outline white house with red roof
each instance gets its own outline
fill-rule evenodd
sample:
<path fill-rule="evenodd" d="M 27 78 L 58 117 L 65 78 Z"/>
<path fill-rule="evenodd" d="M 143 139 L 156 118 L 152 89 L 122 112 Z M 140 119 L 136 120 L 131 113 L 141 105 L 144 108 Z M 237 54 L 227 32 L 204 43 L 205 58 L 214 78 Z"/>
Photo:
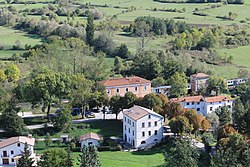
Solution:
<path fill-rule="evenodd" d="M 101 81 L 100 84 L 104 85 L 106 89 L 108 96 L 111 97 L 117 95 L 124 96 L 127 92 L 131 92 L 135 94 L 138 97 L 143 97 L 147 94 L 151 93 L 151 81 L 149 81 L 140 77 L 136 76 L 132 76 L 134 77 L 116 78 L 109 78 L 111 79 Z"/>
<path fill-rule="evenodd" d="M 31 137 L 21 136 L 17 136 L 19 137 L 12 137 L 1 141 L 0 144 L 0 152 L 1 156 L 0 161 L 0 167 L 1 165 L 8 166 L 14 166 L 17 164 L 18 160 L 22 154 L 22 151 L 24 151 L 24 147 L 26 142 L 31 153 L 31 157 L 35 157 L 34 149 L 35 139 Z"/>
<path fill-rule="evenodd" d="M 232 99 L 225 96 L 204 97 L 200 95 L 198 96 L 192 96 L 188 97 L 174 98 L 170 100 L 173 102 L 178 102 L 185 108 L 195 109 L 197 112 L 198 113 L 203 115 L 204 116 L 210 113 L 223 106 L 227 106 L 228 107 L 230 111 L 232 111 L 233 99 Z"/>
<path fill-rule="evenodd" d="M 123 111 L 123 138 L 125 142 L 129 144 L 134 148 L 144 147 L 147 146 L 160 142 L 163 137 L 163 117 L 149 109 L 139 106 L 135 106 L 131 108 Z"/>
<path fill-rule="evenodd" d="M 100 141 L 104 140 L 103 139 L 101 135 L 91 132 L 88 133 L 81 136 L 80 137 L 81 148 L 84 146 L 95 145 L 93 146 L 98 146 L 100 145 Z"/>

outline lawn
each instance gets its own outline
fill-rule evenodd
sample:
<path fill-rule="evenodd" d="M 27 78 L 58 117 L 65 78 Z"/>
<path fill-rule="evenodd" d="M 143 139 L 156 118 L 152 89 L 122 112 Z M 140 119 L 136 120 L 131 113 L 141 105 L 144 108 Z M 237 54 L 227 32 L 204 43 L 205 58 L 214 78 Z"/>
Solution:
<path fill-rule="evenodd" d="M 76 136 L 80 136 L 89 132 L 92 132 L 97 133 L 105 137 L 114 136 L 122 136 L 122 122 L 119 120 L 93 120 L 88 122 L 75 124 L 74 125 L 70 130 L 66 130 L 58 133 L 54 132 L 52 128 L 45 129 L 41 129 L 33 130 L 32 134 L 37 134 L 39 138 L 44 138 L 47 132 L 51 133 L 51 137 L 56 138 L 60 137 L 60 135 L 67 133 L 68 135 L 72 137 Z"/>

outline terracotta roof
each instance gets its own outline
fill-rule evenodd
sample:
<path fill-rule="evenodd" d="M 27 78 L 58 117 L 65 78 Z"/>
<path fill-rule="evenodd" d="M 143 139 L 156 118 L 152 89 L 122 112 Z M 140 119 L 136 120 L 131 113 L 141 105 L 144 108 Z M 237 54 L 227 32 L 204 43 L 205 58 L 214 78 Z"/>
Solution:
<path fill-rule="evenodd" d="M 4 147 L 17 143 L 28 143 L 26 144 L 30 145 L 34 146 L 35 142 L 35 139 L 33 138 L 23 136 L 19 136 L 17 137 L 12 137 L 4 140 L 0 142 L 0 148 Z"/>
<path fill-rule="evenodd" d="M 162 117 L 162 116 L 149 109 L 139 106 L 135 106 L 137 105 L 134 106 L 131 108 L 123 111 L 123 114 L 129 117 L 134 120 L 138 120 L 143 117 L 149 114 L 158 115 L 156 116 Z"/>
<path fill-rule="evenodd" d="M 203 97 L 204 96 L 198 95 L 200 96 L 191 96 L 187 97 L 175 98 L 171 99 L 172 102 L 198 102 L 202 101 Z"/>
<path fill-rule="evenodd" d="M 226 101 L 230 100 L 230 101 L 233 99 L 223 96 L 215 96 L 213 97 L 209 97 L 205 98 L 205 101 L 209 103 L 214 102 Z"/>
<path fill-rule="evenodd" d="M 100 83 L 105 86 L 107 87 L 112 86 L 119 86 L 126 85 L 141 84 L 151 83 L 151 81 L 149 81 L 140 77 L 136 76 L 132 76 L 134 77 L 117 78 L 113 78 L 106 80 L 101 81 Z"/>
<path fill-rule="evenodd" d="M 199 73 L 191 75 L 192 77 L 199 78 L 205 78 L 209 77 L 209 75 L 204 73 Z"/>
<path fill-rule="evenodd" d="M 81 136 L 80 137 L 80 141 L 86 140 L 89 139 L 94 139 L 100 141 L 98 140 L 102 140 L 102 136 L 92 132 L 90 132 Z"/>

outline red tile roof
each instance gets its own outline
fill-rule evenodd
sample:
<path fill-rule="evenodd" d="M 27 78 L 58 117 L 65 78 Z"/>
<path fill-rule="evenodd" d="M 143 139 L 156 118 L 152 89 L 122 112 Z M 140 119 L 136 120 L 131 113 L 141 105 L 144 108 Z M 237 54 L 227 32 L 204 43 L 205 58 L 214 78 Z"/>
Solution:
<path fill-rule="evenodd" d="M 175 98 L 171 99 L 172 102 L 200 102 L 203 98 L 204 97 L 200 95 L 198 96 L 191 96 L 187 97 Z"/>
<path fill-rule="evenodd" d="M 17 137 L 12 137 L 4 140 L 0 142 L 0 148 L 1 148 L 17 143 L 28 143 L 26 144 L 30 145 L 34 146 L 35 142 L 35 139 L 33 138 L 23 136 L 19 136 Z"/>
<path fill-rule="evenodd" d="M 230 101 L 233 99 L 223 96 L 215 96 L 213 97 L 209 97 L 205 98 L 205 101 L 209 103 L 214 102 L 227 101 L 229 100 Z"/>
<path fill-rule="evenodd" d="M 101 81 L 100 83 L 105 86 L 107 87 L 112 86 L 119 86 L 126 85 L 141 84 L 151 83 L 151 81 L 149 81 L 140 77 L 136 76 L 132 76 L 134 77 L 117 78 L 113 78 L 106 80 Z"/>
<path fill-rule="evenodd" d="M 102 136 L 92 132 L 90 132 L 84 135 L 80 136 L 80 141 L 86 140 L 89 139 L 94 139 L 100 141 L 98 140 L 102 140 Z"/>
<path fill-rule="evenodd" d="M 202 73 L 199 73 L 191 75 L 192 77 L 197 78 L 208 78 L 210 76 L 208 74 Z"/>
<path fill-rule="evenodd" d="M 204 97 L 200 95 L 201 96 L 192 96 L 188 97 L 174 98 L 170 100 L 173 102 L 199 102 L 203 100 L 206 102 L 211 103 L 211 102 L 215 102 L 226 101 L 231 100 L 233 99 L 224 96 L 220 96 L 208 97 Z"/>

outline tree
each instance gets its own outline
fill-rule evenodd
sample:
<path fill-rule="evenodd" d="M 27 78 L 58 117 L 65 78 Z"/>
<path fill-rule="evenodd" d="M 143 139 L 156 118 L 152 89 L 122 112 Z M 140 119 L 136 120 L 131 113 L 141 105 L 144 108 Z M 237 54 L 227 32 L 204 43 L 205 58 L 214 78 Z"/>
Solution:
<path fill-rule="evenodd" d="M 26 143 L 25 142 L 24 151 L 22 151 L 22 155 L 18 160 L 17 167 L 33 167 L 34 161 L 30 156 L 31 156 L 31 153 L 29 149 L 28 148 L 28 144 Z"/>
<path fill-rule="evenodd" d="M 224 126 L 229 124 L 233 122 L 232 121 L 231 113 L 228 109 L 228 108 L 223 106 L 223 107 L 216 109 L 215 113 L 218 115 L 219 119 L 219 124 L 220 126 Z"/>
<path fill-rule="evenodd" d="M 208 83 L 207 90 L 210 95 L 212 91 L 215 91 L 217 96 L 219 94 L 221 93 L 225 93 L 229 90 L 228 89 L 227 83 L 225 79 L 220 77 L 211 76 L 208 81 Z"/>
<path fill-rule="evenodd" d="M 205 149 L 207 152 L 208 153 L 212 152 L 211 151 L 210 143 L 211 144 L 215 143 L 214 142 L 214 138 L 212 134 L 210 133 L 204 132 L 206 133 L 203 133 L 201 138 L 204 145 L 205 145 Z"/>
<path fill-rule="evenodd" d="M 103 52 L 110 56 L 114 54 L 115 48 L 115 44 L 112 38 L 109 36 L 105 34 L 100 34 L 93 42 L 94 48 L 96 52 L 102 51 Z"/>
<path fill-rule="evenodd" d="M 162 86 L 166 85 L 166 82 L 163 77 L 158 77 L 152 80 L 152 87 L 155 87 Z"/>
<path fill-rule="evenodd" d="M 165 155 L 165 166 L 182 167 L 198 167 L 198 160 L 200 155 L 197 149 L 193 147 L 192 146 L 190 141 L 186 140 L 180 141 L 182 140 L 176 140 L 173 147 L 170 148 L 170 150 L 166 150 Z"/>
<path fill-rule="evenodd" d="M 234 106 L 232 115 L 233 121 L 233 123 L 235 127 L 239 132 L 244 134 L 245 133 L 247 132 L 247 128 L 249 123 L 247 120 L 248 115 L 247 114 L 247 108 L 246 110 L 242 103 L 240 99 L 237 99 L 235 102 L 235 106 Z"/>
<path fill-rule="evenodd" d="M 82 149 L 82 155 L 80 157 L 81 164 L 80 167 L 100 167 L 101 165 L 100 160 L 99 162 L 99 157 L 98 152 L 96 147 L 92 145 L 91 145 L 87 147 L 85 145 Z"/>
<path fill-rule="evenodd" d="M 94 33 L 95 29 L 94 24 L 94 16 L 93 14 L 89 14 L 87 20 L 86 35 L 86 41 L 89 45 L 93 45 L 92 44 L 94 37 Z"/>
<path fill-rule="evenodd" d="M 114 96 L 112 96 L 109 102 L 110 108 L 112 110 L 112 114 L 113 112 L 116 116 L 116 120 L 117 119 L 119 112 L 123 109 L 123 105 L 124 106 L 122 101 L 122 97 L 118 95 Z"/>
<path fill-rule="evenodd" d="M 129 74 L 139 76 L 149 80 L 151 80 L 155 78 L 161 73 L 162 69 L 160 62 L 157 58 L 157 56 L 153 53 L 149 51 L 145 51 L 147 52 L 139 52 L 135 57 L 131 66 L 130 71 L 129 69 Z"/>
<path fill-rule="evenodd" d="M 212 127 L 214 131 L 216 131 L 219 125 L 219 118 L 217 114 L 213 112 L 212 113 L 208 113 L 205 118 L 211 125 L 211 127 Z"/>
<path fill-rule="evenodd" d="M 114 62 L 114 69 L 115 73 L 120 74 L 121 74 L 122 71 L 125 70 L 125 65 L 124 67 L 123 61 L 120 57 L 116 56 Z"/>
<path fill-rule="evenodd" d="M 171 119 L 169 124 L 171 131 L 172 132 L 176 134 L 183 134 L 184 132 L 187 133 L 191 132 L 192 128 L 192 125 L 189 124 L 189 120 L 184 116 L 178 116 L 175 118 Z"/>
<path fill-rule="evenodd" d="M 63 130 L 61 129 L 65 129 L 67 128 L 71 125 L 72 117 L 71 112 L 70 110 L 62 109 L 63 110 L 59 110 L 61 111 L 55 115 L 56 116 L 52 118 L 52 121 L 53 127 L 59 131 Z"/>
<path fill-rule="evenodd" d="M 0 69 L 0 83 L 5 81 L 7 78 L 6 74 L 5 76 L 5 71 L 2 69 Z"/>
<path fill-rule="evenodd" d="M 205 119 L 203 119 L 201 123 L 201 129 L 205 131 L 209 130 L 211 127 L 211 125 L 209 121 Z"/>
<path fill-rule="evenodd" d="M 11 107 L 7 107 L 3 112 L 1 116 L 0 117 L 1 123 L 1 127 L 5 132 L 6 135 L 10 137 L 13 136 L 18 136 L 26 133 L 26 130 L 25 125 L 22 118 L 21 117 L 17 115 L 17 111 L 16 111 Z"/>
<path fill-rule="evenodd" d="M 67 152 L 63 149 L 55 148 L 51 149 L 53 148 L 49 149 L 43 152 L 42 157 L 41 155 L 41 159 L 38 163 L 38 166 L 41 167 L 60 167 L 67 166 L 68 162 L 67 163 L 68 159 L 64 157 L 67 157 Z"/>
<path fill-rule="evenodd" d="M 135 103 L 137 99 L 137 96 L 131 92 L 127 92 L 124 96 L 123 98 L 122 96 L 122 100 L 121 98 L 123 105 L 123 109 L 127 109 L 132 107 Z"/>
<path fill-rule="evenodd" d="M 134 32 L 137 37 L 138 37 L 138 41 L 139 47 L 140 49 L 144 49 L 145 47 L 149 42 L 151 38 L 150 27 L 146 22 L 142 21 L 138 21 L 138 23 L 137 21 L 134 27 Z"/>
<path fill-rule="evenodd" d="M 92 95 L 92 88 L 94 84 L 93 82 L 85 78 L 85 76 L 80 74 L 75 74 L 77 75 L 72 75 L 71 78 L 70 96 L 72 99 L 72 106 L 81 106 L 82 110 L 82 118 L 84 118 L 85 114 L 86 107 L 89 105 Z"/>
<path fill-rule="evenodd" d="M 250 72 L 248 70 L 244 69 L 239 69 L 238 73 L 238 77 L 241 78 L 250 78 Z"/>
<path fill-rule="evenodd" d="M 49 133 L 47 133 L 45 137 L 45 138 L 44 142 L 47 147 L 49 147 L 52 143 L 51 137 Z"/>
<path fill-rule="evenodd" d="M 156 112 L 158 113 L 162 112 L 162 105 L 163 105 L 161 100 L 155 93 L 152 93 L 145 95 L 141 101 L 140 100 L 140 105 L 147 108 L 152 109 Z"/>
<path fill-rule="evenodd" d="M 14 82 L 18 81 L 20 73 L 20 71 L 17 66 L 18 65 L 11 64 L 13 65 L 8 65 L 5 70 L 5 73 L 7 77 L 9 82 Z"/>
<path fill-rule="evenodd" d="M 175 97 L 179 97 L 183 95 L 186 95 L 187 93 L 187 83 L 188 85 L 185 74 L 183 73 L 176 72 L 169 80 L 169 83 L 171 83 L 171 87 L 170 92 L 169 91 L 170 96 Z"/>
<path fill-rule="evenodd" d="M 56 73 L 53 71 L 45 69 L 44 69 L 39 72 L 38 73 L 34 72 L 31 74 L 29 79 L 24 85 L 22 97 L 18 97 L 26 101 L 31 102 L 33 106 L 34 106 L 39 103 L 43 105 L 42 109 L 43 113 L 47 107 L 47 118 L 49 122 L 50 120 L 50 112 L 51 104 L 54 102 L 59 101 L 69 93 L 70 84 L 69 77 L 64 73 Z"/>
<path fill-rule="evenodd" d="M 121 45 L 116 47 L 115 54 L 115 56 L 118 56 L 124 59 L 130 58 L 129 57 L 131 53 L 130 53 L 126 44 L 121 44 Z"/>
<path fill-rule="evenodd" d="M 201 126 L 202 120 L 203 122 L 203 117 L 201 115 L 197 114 L 195 110 L 192 109 L 190 110 L 186 112 L 185 111 L 185 116 L 188 118 L 189 122 L 193 127 L 193 131 L 194 133 L 199 130 L 199 129 Z"/>
<path fill-rule="evenodd" d="M 178 116 L 184 115 L 185 112 L 181 104 L 180 103 L 172 102 L 173 103 L 168 103 L 168 105 L 166 107 L 164 112 L 167 114 L 167 118 L 169 119 L 176 118 Z"/>

